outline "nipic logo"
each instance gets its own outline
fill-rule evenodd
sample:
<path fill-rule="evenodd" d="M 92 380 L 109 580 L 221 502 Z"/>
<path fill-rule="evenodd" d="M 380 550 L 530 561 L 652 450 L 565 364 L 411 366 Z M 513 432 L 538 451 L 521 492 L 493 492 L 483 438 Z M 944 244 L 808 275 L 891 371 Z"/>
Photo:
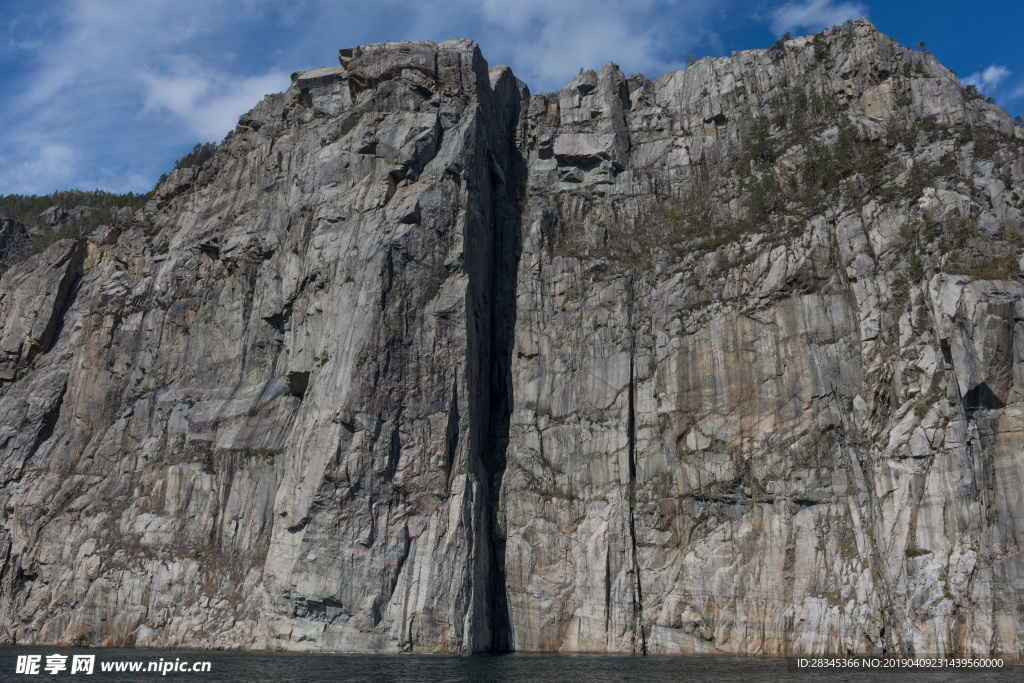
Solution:
<path fill-rule="evenodd" d="M 72 674 L 93 674 L 96 664 L 96 655 L 69 655 L 54 654 L 50 655 L 18 655 L 15 674 L 34 675 L 42 673 L 53 674 L 68 672 Z M 128 673 L 153 673 L 165 676 L 171 673 L 207 673 L 211 671 L 211 661 L 189 661 L 176 658 L 172 661 L 161 658 L 158 660 L 139 661 L 100 661 L 99 667 L 101 672 Z"/>
<path fill-rule="evenodd" d="M 43 655 L 18 655 L 15 674 L 39 674 L 41 669 L 49 674 L 56 674 L 68 670 L 68 656 L 57 654 L 45 656 L 45 664 L 42 664 Z M 93 674 L 96 655 L 72 655 L 70 669 L 71 674 L 81 673 Z"/>

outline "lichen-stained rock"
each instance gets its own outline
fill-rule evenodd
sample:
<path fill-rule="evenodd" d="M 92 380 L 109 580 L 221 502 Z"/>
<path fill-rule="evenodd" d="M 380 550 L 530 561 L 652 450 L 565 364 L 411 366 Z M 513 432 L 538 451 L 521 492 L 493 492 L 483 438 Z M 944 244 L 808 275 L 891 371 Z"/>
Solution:
<path fill-rule="evenodd" d="M 340 50 L 340 66 L 295 73 L 288 91 L 263 99 L 208 161 L 173 171 L 136 215 L 13 264 L 0 278 L 0 633 L 3 642 L 323 650 L 474 652 L 488 650 L 657 653 L 1022 655 L 1024 407 L 1023 138 L 1004 111 L 966 91 L 931 55 L 901 47 L 861 21 L 720 59 L 706 59 L 653 81 L 608 67 L 582 73 L 559 92 L 531 96 L 506 67 L 489 67 L 471 41 L 388 43 Z"/>

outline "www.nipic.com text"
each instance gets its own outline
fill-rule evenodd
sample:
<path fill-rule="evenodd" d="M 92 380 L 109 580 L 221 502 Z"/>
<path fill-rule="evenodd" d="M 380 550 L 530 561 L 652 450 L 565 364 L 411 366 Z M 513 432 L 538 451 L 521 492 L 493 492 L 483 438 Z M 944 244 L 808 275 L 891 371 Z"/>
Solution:
<path fill-rule="evenodd" d="M 29 675 L 44 673 L 51 674 L 66 672 L 73 674 L 93 674 L 96 664 L 96 655 L 76 655 L 70 656 L 55 654 L 46 656 L 40 655 L 18 655 L 15 673 Z M 211 663 L 207 661 L 190 662 L 177 658 L 173 661 L 161 658 L 157 661 L 99 661 L 100 672 L 114 672 L 155 673 L 163 675 L 170 673 L 202 673 L 211 671 Z"/>

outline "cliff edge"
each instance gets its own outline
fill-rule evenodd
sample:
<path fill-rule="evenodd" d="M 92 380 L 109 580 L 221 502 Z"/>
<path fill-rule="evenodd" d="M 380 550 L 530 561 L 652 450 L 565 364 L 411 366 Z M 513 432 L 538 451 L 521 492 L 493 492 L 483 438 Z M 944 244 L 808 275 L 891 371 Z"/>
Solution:
<path fill-rule="evenodd" d="M 19 643 L 320 650 L 476 652 L 492 650 L 659 653 L 996 655 L 1018 660 L 1024 652 L 1024 340 L 1023 228 L 1024 127 L 962 84 L 931 55 L 904 48 L 860 21 L 722 59 L 707 58 L 653 81 L 608 67 L 582 73 L 559 92 L 532 96 L 506 67 L 489 67 L 472 41 L 388 43 L 341 50 L 337 67 L 295 73 L 289 90 L 263 99 L 204 165 L 176 169 L 135 217 L 14 263 L 0 280 L 0 640 Z"/>

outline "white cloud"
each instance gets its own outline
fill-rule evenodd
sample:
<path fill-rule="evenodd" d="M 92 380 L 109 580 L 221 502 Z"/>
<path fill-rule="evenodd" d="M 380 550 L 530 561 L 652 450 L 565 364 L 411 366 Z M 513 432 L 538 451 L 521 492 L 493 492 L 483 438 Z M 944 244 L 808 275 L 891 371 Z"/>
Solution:
<path fill-rule="evenodd" d="M 983 91 L 994 92 L 1002 81 L 1012 73 L 1011 71 L 1004 66 L 993 64 L 982 71 L 970 74 L 963 79 L 963 83 L 976 85 Z"/>
<path fill-rule="evenodd" d="M 100 187 L 120 191 L 144 191 L 150 189 L 156 176 L 196 141 L 219 141 L 244 112 L 256 104 L 266 93 L 282 91 L 289 83 L 285 69 L 264 66 L 260 69 L 236 58 L 237 43 L 275 11 L 271 0 L 150 0 L 146 2 L 119 2 L 112 0 L 67 0 L 59 4 L 38 6 L 16 18 L 26 39 L 9 43 L 7 51 L 25 70 L 2 75 L 7 96 L 0 100 L 0 146 L 3 151 L 0 192 L 46 192 L 65 187 Z"/>
<path fill-rule="evenodd" d="M 150 2 L 121 3 L 110 0 L 82 0 L 66 3 L 60 12 L 56 12 L 49 18 L 60 26 L 60 38 L 55 42 L 37 40 L 35 49 L 40 63 L 38 74 L 27 94 L 27 103 L 35 103 L 57 94 L 64 89 L 73 88 L 84 78 L 125 78 L 142 63 L 160 59 L 184 43 L 210 30 L 216 23 L 218 1 L 213 2 L 154 0 Z"/>
<path fill-rule="evenodd" d="M 66 185 L 68 177 L 73 177 L 79 172 L 80 155 L 71 147 L 65 144 L 44 142 L 40 144 L 34 144 L 30 141 L 23 141 L 24 146 L 30 151 L 23 159 L 11 159 L 7 157 L 0 157 L 0 168 L 4 169 L 0 174 L 0 186 L 22 189 L 16 191 L 35 192 L 29 188 L 45 187 L 70 189 L 70 185 Z"/>
<path fill-rule="evenodd" d="M 254 106 L 266 95 L 284 90 L 289 84 L 289 75 L 279 70 L 272 70 L 264 74 L 245 78 L 237 78 L 225 73 L 207 70 L 187 59 L 191 66 L 171 74 L 146 73 L 142 77 L 146 90 L 143 112 L 167 111 L 180 119 L 200 140 L 219 141 L 229 130 L 233 129 L 239 117 Z"/>
<path fill-rule="evenodd" d="M 857 2 L 834 2 L 830 0 L 807 0 L 803 2 L 788 2 L 774 10 L 771 15 L 771 27 L 773 32 L 780 36 L 787 32 L 815 31 L 843 23 L 847 20 L 867 17 L 867 6 Z"/>

